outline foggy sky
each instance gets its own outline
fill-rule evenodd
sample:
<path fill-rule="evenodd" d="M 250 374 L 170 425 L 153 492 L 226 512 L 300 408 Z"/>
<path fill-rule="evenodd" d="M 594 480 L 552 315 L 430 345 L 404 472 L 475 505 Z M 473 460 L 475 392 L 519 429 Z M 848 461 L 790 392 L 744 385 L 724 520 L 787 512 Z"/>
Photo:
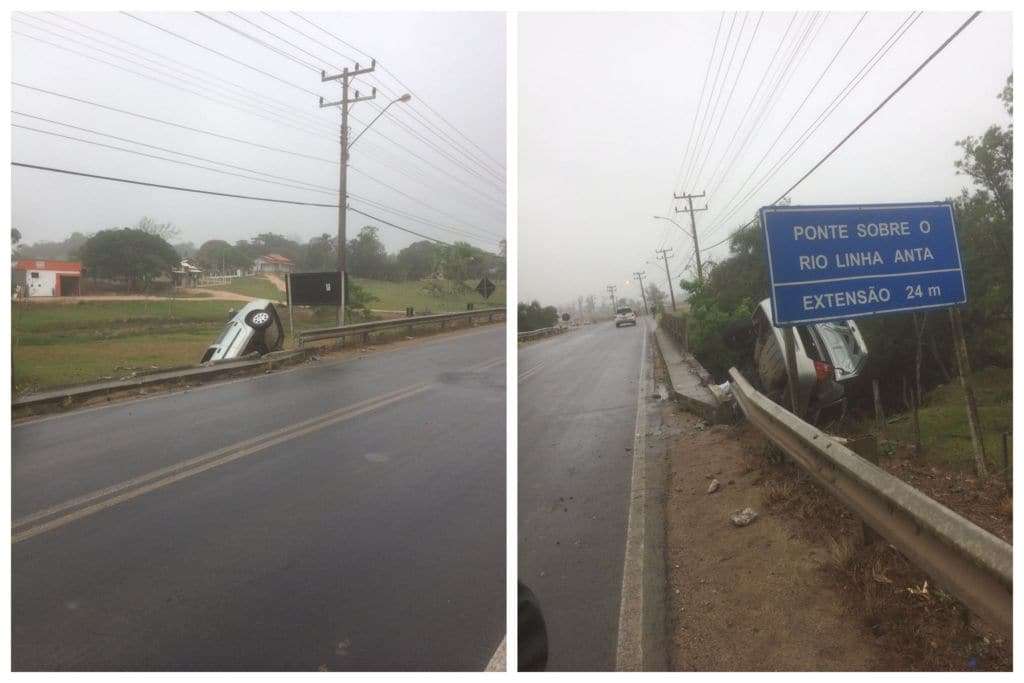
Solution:
<path fill-rule="evenodd" d="M 494 252 L 505 232 L 504 184 L 466 158 L 459 146 L 501 177 L 504 173 L 429 110 L 430 106 L 501 164 L 505 164 L 505 20 L 499 13 L 312 13 L 303 15 L 375 58 L 413 90 L 413 102 L 394 105 L 388 112 L 415 131 L 407 132 L 385 115 L 352 148 L 349 192 L 475 236 L 455 233 L 352 200 L 351 206 L 447 242 L 463 239 Z M 187 84 L 172 78 L 167 69 L 139 57 L 130 62 L 96 50 L 125 56 L 118 46 L 154 60 L 158 58 L 46 13 L 12 16 L 12 29 L 167 81 L 158 83 L 21 35 L 13 35 L 13 80 L 162 119 L 337 161 L 339 109 L 319 109 L 316 97 L 117 13 L 71 13 L 63 15 L 207 72 Z M 226 141 L 12 86 L 12 109 L 250 169 L 325 186 L 323 193 L 217 174 L 12 127 L 12 159 L 16 161 L 217 191 L 325 203 L 337 202 L 338 166 Z M 21 231 L 24 241 L 59 240 L 75 230 L 86 232 L 134 224 L 144 215 L 175 224 L 182 233 L 173 241 L 240 240 L 268 230 L 303 240 L 337 228 L 337 209 L 287 206 L 145 188 L 16 168 L 12 170 L 12 225 Z M 333 101 L 340 98 L 340 85 L 320 81 L 320 75 L 195 13 L 132 13 Z M 241 15 L 320 57 L 318 61 L 230 14 L 207 13 L 329 72 L 353 63 L 261 14 L 249 11 Z M 207 163 L 14 115 L 12 122 L 203 165 Z M 370 60 L 285 11 L 272 15 L 365 65 Z M 418 238 L 381 225 L 381 238 L 392 251 Z M 381 70 L 377 75 L 390 90 L 376 98 L 382 106 L 407 90 Z M 354 137 L 377 112 L 364 102 L 352 110 Z M 410 108 L 436 124 L 449 138 L 431 133 L 411 116 Z M 185 87 L 229 100 L 245 112 L 178 89 Z M 349 212 L 348 237 L 372 220 Z M 247 91 L 258 96 L 264 107 L 239 101 Z M 364 77 L 358 87 L 365 95 L 375 83 Z M 392 190 L 369 179 L 363 172 L 396 188 Z"/>
<path fill-rule="evenodd" d="M 670 215 L 673 189 L 701 193 L 753 94 L 792 15 L 766 13 L 716 138 L 701 178 L 686 188 L 674 188 L 720 18 L 719 13 L 645 14 L 522 14 L 519 19 L 519 299 L 560 305 L 590 294 L 606 299 L 605 285 L 616 284 L 619 296 L 641 298 L 631 273 L 641 269 L 665 291 L 664 267 L 653 252 L 663 245 L 676 251 L 669 263 L 676 283 L 692 253 L 691 239 L 667 221 L 652 219 L 653 214 L 668 215 L 689 228 L 688 214 Z M 1010 14 L 983 13 L 835 155 L 790 195 L 795 205 L 859 202 L 938 201 L 957 194 L 969 179 L 956 174 L 952 163 L 961 157 L 955 141 L 1010 121 L 997 97 L 1012 69 Z M 925 14 L 770 182 L 722 224 L 723 210 L 777 136 L 859 18 L 861 13 L 832 13 L 779 93 L 776 104 L 733 167 L 723 163 L 725 181 L 707 200 L 710 210 L 697 214 L 697 231 L 704 247 L 725 238 L 732 229 L 750 220 L 759 207 L 774 201 L 858 123 L 969 16 L 962 13 Z M 753 188 L 908 14 L 870 13 L 746 188 Z M 759 13 L 751 12 L 719 108 L 721 112 Z M 728 244 L 712 250 L 704 259 L 727 256 Z M 735 151 L 750 125 L 751 113 L 732 146 Z M 718 55 L 733 16 L 726 14 Z M 744 17 L 737 15 L 734 40 Z"/>

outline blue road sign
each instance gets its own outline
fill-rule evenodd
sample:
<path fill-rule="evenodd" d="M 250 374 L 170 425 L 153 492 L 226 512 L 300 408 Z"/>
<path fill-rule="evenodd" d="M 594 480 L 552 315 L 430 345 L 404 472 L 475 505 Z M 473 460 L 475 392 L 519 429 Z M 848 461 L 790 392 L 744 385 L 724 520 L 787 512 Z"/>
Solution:
<path fill-rule="evenodd" d="M 783 326 L 949 306 L 966 303 L 966 290 L 951 203 L 919 203 L 836 206 L 805 206 L 763 207 L 760 213 L 769 262 L 772 307 L 776 326 Z"/>

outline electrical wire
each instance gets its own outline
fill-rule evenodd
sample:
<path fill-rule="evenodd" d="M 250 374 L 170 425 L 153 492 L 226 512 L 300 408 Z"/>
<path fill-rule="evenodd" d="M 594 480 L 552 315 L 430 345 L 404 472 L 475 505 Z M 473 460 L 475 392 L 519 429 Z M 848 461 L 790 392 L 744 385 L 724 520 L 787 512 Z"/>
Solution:
<path fill-rule="evenodd" d="M 768 206 L 774 206 L 787 196 L 801 184 L 822 165 L 893 98 L 980 15 L 981 11 L 976 11 L 962 24 L 941 44 L 908 76 L 845 136 L 834 146 L 813 166 L 774 201 Z M 722 240 L 700 251 L 708 251 L 728 241 L 739 231 L 753 224 L 757 221 L 756 217 Z"/>

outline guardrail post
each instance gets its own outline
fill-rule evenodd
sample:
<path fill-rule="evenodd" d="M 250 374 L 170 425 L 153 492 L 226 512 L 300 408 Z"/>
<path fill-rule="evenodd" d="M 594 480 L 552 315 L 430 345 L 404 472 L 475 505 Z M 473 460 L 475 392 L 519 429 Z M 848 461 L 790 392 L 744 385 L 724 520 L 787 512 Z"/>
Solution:
<path fill-rule="evenodd" d="M 363 343 L 364 345 L 368 345 L 370 340 L 370 333 L 368 332 L 364 332 L 363 335 Z"/>
<path fill-rule="evenodd" d="M 861 457 L 877 466 L 879 461 L 878 444 L 876 437 L 869 435 L 850 439 L 847 443 L 847 447 Z M 864 545 L 871 545 L 881 537 L 865 522 L 861 521 L 862 535 Z"/>

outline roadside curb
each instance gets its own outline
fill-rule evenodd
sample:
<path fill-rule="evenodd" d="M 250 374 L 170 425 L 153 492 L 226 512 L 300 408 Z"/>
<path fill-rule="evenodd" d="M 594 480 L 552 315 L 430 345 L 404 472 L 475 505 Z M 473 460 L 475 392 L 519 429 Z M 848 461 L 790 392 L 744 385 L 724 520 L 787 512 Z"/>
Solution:
<path fill-rule="evenodd" d="M 665 461 L 661 454 L 648 453 L 647 434 L 650 427 L 648 403 L 653 392 L 654 344 L 648 350 L 645 344 L 641 379 L 638 388 L 637 422 L 635 428 L 630 503 L 620 605 L 616 658 L 616 671 L 666 671 L 668 665 L 666 639 L 665 592 L 666 588 L 665 563 L 665 522 L 664 507 L 665 485 Z"/>
<path fill-rule="evenodd" d="M 27 395 L 13 400 L 11 407 L 13 417 L 23 417 L 66 410 L 77 407 L 91 400 L 100 399 L 113 400 L 114 398 L 148 393 L 152 390 L 168 389 L 202 384 L 210 380 L 269 372 L 277 368 L 302 362 L 314 354 L 316 349 L 301 349 L 297 350 L 273 352 L 258 359 L 225 363 L 211 366 L 195 366 L 148 374 L 128 379 L 73 386 Z"/>
<path fill-rule="evenodd" d="M 724 424 L 732 422 L 732 412 L 730 406 L 714 383 L 710 374 L 690 353 L 678 348 L 669 335 L 660 326 L 655 329 L 656 341 L 667 369 L 671 385 L 670 390 L 677 401 L 688 411 L 702 418 L 710 424 Z"/>

